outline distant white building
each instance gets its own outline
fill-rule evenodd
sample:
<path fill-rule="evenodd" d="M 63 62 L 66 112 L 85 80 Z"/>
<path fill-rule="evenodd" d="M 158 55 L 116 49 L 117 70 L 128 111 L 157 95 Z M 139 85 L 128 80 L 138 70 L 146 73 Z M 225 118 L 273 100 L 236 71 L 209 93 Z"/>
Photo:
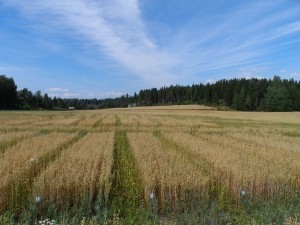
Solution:
<path fill-rule="evenodd" d="M 75 107 L 70 107 L 67 109 L 71 110 L 75 110 Z"/>
<path fill-rule="evenodd" d="M 128 108 L 135 107 L 136 107 L 136 103 L 130 103 L 129 105 L 128 103 Z"/>

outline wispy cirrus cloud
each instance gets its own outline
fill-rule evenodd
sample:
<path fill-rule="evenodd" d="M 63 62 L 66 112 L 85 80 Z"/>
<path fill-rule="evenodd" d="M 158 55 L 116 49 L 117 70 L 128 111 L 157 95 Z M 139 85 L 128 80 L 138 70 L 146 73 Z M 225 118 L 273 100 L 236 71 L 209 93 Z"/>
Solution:
<path fill-rule="evenodd" d="M 47 91 L 50 92 L 68 92 L 68 89 L 64 88 L 61 88 L 56 87 L 52 88 L 48 88 Z"/>
<path fill-rule="evenodd" d="M 189 0 L 184 4 L 188 11 L 194 8 L 195 13 L 184 19 L 184 23 L 173 24 L 162 17 L 154 23 L 169 32 L 164 33 L 165 37 L 160 39 L 162 30 L 156 29 L 148 29 L 153 19 L 145 16 L 144 12 L 148 8 L 142 8 L 140 0 L 42 0 L 3 0 L 1 5 L 17 8 L 31 23 L 30 28 L 44 34 L 47 38 L 47 34 L 74 38 L 80 46 L 90 54 L 89 58 L 80 57 L 82 52 L 78 54 L 81 62 L 96 66 L 100 64 L 106 64 L 106 58 L 113 62 L 106 68 L 117 67 L 133 74 L 151 86 L 160 86 L 185 81 L 193 84 L 195 77 L 203 77 L 202 82 L 218 80 L 225 72 L 230 71 L 232 76 L 259 76 L 271 71 L 271 65 L 280 64 L 285 68 L 285 63 L 281 57 L 275 58 L 276 54 L 294 57 L 299 49 L 292 48 L 300 42 L 299 36 L 300 32 L 300 3 L 296 1 L 279 0 L 269 1 L 234 1 L 230 4 L 226 1 L 211 1 L 209 10 L 203 9 L 203 1 Z M 42 40 L 40 44 L 60 53 L 63 49 Z M 169 7 L 174 4 L 153 0 L 148 4 L 159 4 L 158 12 L 165 3 Z M 181 8 L 164 8 L 164 13 L 168 18 L 168 13 Z M 103 96 L 118 96 L 124 93 L 112 92 L 109 95 L 103 93 Z M 210 71 L 217 72 L 216 76 L 208 77 Z M 137 90 L 140 88 L 140 84 L 136 84 Z M 121 90 L 112 88 L 110 90 Z"/>
<path fill-rule="evenodd" d="M 166 82 L 171 78 L 170 68 L 176 64 L 178 60 L 170 54 L 158 48 L 149 36 L 141 18 L 138 0 L 133 0 L 125 1 L 121 0 L 101 1 L 66 0 L 62 1 L 54 0 L 47 0 L 41 1 L 35 0 L 31 1 L 27 0 L 21 1 L 15 0 L 5 1 L 7 5 L 16 7 L 29 18 L 39 18 L 40 23 L 48 28 L 52 28 L 57 32 L 65 32 L 66 29 L 76 35 L 76 39 L 80 39 L 85 44 L 92 46 L 92 49 L 98 48 L 98 52 L 116 61 L 136 75 L 147 81 L 155 83 L 158 80 Z"/>
<path fill-rule="evenodd" d="M 4 66 L 0 65 L 0 74 L 4 74 L 8 73 L 7 75 L 9 75 L 9 73 L 18 71 L 25 71 L 29 69 L 19 67 L 9 66 Z"/>
<path fill-rule="evenodd" d="M 244 68 L 240 68 L 236 75 L 237 77 L 241 77 L 249 79 L 254 78 L 262 79 L 263 78 L 262 75 L 266 73 L 264 72 L 268 70 L 268 67 L 242 67 Z"/>
<path fill-rule="evenodd" d="M 267 64 L 274 63 L 274 59 L 271 59 L 272 55 L 284 52 L 289 55 L 288 46 L 300 41 L 294 36 L 300 33 L 300 17 L 299 12 L 300 6 L 299 2 L 296 7 L 286 7 L 287 1 L 274 1 L 263 4 L 259 1 L 252 1 L 250 2 L 237 4 L 234 9 L 228 10 L 216 15 L 214 14 L 208 15 L 203 21 L 197 17 L 190 25 L 179 30 L 180 35 L 176 35 L 170 48 L 179 53 L 180 57 L 185 59 L 185 63 L 180 68 L 188 74 L 203 73 L 214 70 L 224 70 L 224 68 L 252 66 L 263 63 Z M 212 21 L 208 25 L 207 21 Z"/>

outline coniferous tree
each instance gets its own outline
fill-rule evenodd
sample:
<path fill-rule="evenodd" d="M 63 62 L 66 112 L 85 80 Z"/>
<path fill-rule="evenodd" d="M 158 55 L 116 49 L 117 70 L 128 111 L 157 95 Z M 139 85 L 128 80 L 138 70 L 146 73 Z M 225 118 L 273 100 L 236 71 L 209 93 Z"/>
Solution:
<path fill-rule="evenodd" d="M 1 75 L 0 78 L 0 108 L 5 109 L 11 108 L 15 108 L 17 104 L 17 87 L 13 79 L 14 78 L 9 78 L 4 75 Z"/>
<path fill-rule="evenodd" d="M 289 95 L 288 91 L 285 86 L 284 87 L 281 80 L 279 76 L 275 76 L 273 80 L 273 83 L 268 87 L 267 92 L 265 96 L 264 102 L 264 106 L 265 110 L 270 111 L 288 111 L 292 110 L 292 103 L 289 97 Z"/>

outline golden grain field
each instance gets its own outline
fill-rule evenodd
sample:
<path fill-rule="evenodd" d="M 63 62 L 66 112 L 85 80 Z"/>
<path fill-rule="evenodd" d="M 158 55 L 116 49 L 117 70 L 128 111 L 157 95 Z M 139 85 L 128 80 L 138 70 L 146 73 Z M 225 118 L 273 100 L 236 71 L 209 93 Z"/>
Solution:
<path fill-rule="evenodd" d="M 139 195 L 139 207 L 161 214 L 168 212 L 181 212 L 187 207 L 197 207 L 197 204 L 214 201 L 225 209 L 232 207 L 241 207 L 246 197 L 249 201 L 272 200 L 279 196 L 288 200 L 300 191 L 300 112 L 281 113 L 218 111 L 208 107 L 194 106 L 173 106 L 171 107 L 149 107 L 87 111 L 0 112 L 0 215 L 12 210 L 16 214 L 20 215 L 39 198 L 41 210 L 47 211 L 49 205 L 59 210 L 67 210 L 81 207 L 95 213 L 102 207 L 109 207 L 114 196 L 122 196 L 126 199 L 131 190 L 114 190 L 113 186 L 123 182 L 121 172 L 127 172 L 126 176 L 133 177 L 133 187 L 137 188 Z M 128 142 L 125 147 L 132 157 L 120 156 L 116 147 L 120 133 L 125 134 L 125 138 Z M 122 162 L 130 161 L 130 166 L 122 166 Z"/>

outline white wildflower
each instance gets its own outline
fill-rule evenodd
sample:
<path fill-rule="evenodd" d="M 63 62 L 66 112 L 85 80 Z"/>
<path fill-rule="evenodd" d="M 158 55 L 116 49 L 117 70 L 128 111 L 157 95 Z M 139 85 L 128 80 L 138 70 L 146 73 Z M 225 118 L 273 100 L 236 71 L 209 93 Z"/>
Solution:
<path fill-rule="evenodd" d="M 152 192 L 151 191 L 149 196 L 151 200 L 152 199 L 154 198 L 154 193 Z"/>
<path fill-rule="evenodd" d="M 36 203 L 40 203 L 41 199 L 41 197 L 40 196 L 36 196 L 35 199 Z M 48 221 L 46 220 L 45 220 L 46 223 Z M 44 222 L 44 221 L 43 221 L 43 222 Z"/>
<path fill-rule="evenodd" d="M 38 161 L 38 159 L 36 158 L 30 158 L 27 162 L 27 164 L 30 164 Z"/>

